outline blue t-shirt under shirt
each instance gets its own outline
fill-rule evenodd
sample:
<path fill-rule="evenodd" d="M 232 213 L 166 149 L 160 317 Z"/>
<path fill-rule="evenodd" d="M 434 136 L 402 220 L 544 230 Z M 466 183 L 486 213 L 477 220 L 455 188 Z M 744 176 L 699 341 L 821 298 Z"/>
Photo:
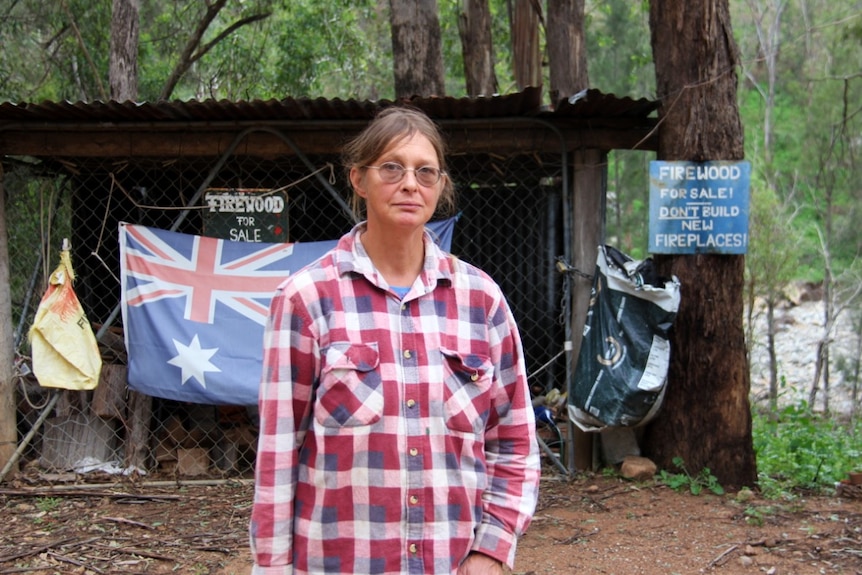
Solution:
<path fill-rule="evenodd" d="M 403 299 L 410 290 L 410 286 L 405 287 L 403 286 L 390 286 L 390 289 L 396 293 L 399 297 L 399 298 Z"/>

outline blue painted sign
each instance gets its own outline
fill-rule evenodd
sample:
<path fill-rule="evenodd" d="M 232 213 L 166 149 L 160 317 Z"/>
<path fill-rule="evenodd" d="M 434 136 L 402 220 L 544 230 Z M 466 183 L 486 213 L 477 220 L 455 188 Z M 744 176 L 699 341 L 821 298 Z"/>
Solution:
<path fill-rule="evenodd" d="M 727 254 L 746 254 L 748 245 L 750 163 L 745 161 L 712 161 L 704 163 L 676 161 L 651 161 L 650 166 L 650 193 L 649 252 L 659 254 L 689 254 L 704 253 Z"/>

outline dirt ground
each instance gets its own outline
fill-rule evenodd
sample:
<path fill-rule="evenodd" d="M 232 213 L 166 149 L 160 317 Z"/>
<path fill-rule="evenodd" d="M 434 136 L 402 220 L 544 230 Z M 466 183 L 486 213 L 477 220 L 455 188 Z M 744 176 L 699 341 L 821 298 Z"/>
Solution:
<path fill-rule="evenodd" d="M 862 575 L 862 499 L 831 496 L 799 496 L 792 501 L 776 502 L 753 496 L 678 493 L 657 482 L 635 483 L 612 476 L 583 474 L 567 481 L 550 470 L 542 481 L 539 507 L 530 530 L 521 540 L 514 574 L 523 575 L 575 574 L 664 575 L 706 573 L 788 575 L 829 574 Z M 164 481 L 95 483 L 89 475 L 86 481 L 40 475 L 38 480 L 21 476 L 0 486 L 0 574 L 93 574 L 166 573 L 229 575 L 249 573 L 247 530 L 253 486 L 249 480 L 187 483 Z"/>

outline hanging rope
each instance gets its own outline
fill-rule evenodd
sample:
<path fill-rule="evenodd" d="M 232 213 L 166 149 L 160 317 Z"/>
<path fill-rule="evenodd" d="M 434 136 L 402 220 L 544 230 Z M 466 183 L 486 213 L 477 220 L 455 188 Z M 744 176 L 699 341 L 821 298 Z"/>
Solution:
<path fill-rule="evenodd" d="M 120 283 L 119 279 L 108 264 L 99 254 L 106 227 L 112 199 L 115 187 L 120 190 L 123 194 L 136 208 L 166 211 L 181 210 L 208 210 L 210 206 L 159 206 L 142 204 L 135 199 L 121 184 L 112 171 L 110 174 L 111 184 L 97 244 L 91 253 L 111 275 L 113 279 Z M 281 187 L 269 190 L 259 195 L 265 197 L 283 192 L 327 170 L 330 172 L 329 182 L 335 184 L 334 164 L 327 162 L 324 166 L 297 180 Z"/>

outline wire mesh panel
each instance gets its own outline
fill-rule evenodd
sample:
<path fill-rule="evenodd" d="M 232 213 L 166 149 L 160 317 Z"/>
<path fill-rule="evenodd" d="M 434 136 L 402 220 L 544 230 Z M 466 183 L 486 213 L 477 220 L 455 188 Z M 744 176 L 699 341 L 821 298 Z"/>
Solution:
<path fill-rule="evenodd" d="M 125 160 L 49 158 L 38 164 L 11 164 L 5 175 L 13 299 L 18 363 L 19 434 L 22 438 L 31 430 L 49 398 L 58 393 L 45 422 L 30 441 L 22 457 L 42 469 L 122 473 L 132 471 L 187 477 L 243 474 L 252 471 L 257 433 L 255 407 L 194 404 L 140 395 L 126 387 L 126 364 L 131 350 L 125 349 L 120 300 L 119 224 L 124 222 L 197 235 L 219 235 L 225 239 L 255 239 L 214 222 L 206 194 L 242 190 L 265 194 L 278 193 L 284 203 L 284 213 L 266 231 L 286 242 L 308 242 L 337 239 L 354 225 L 348 183 L 335 155 L 294 155 L 262 158 L 230 152 L 223 157 L 130 158 Z M 481 267 L 500 284 L 512 308 L 523 338 L 532 392 L 539 394 L 554 388 L 565 389 L 567 298 L 565 278 L 556 271 L 555 261 L 565 254 L 567 195 L 562 155 L 527 152 L 508 155 L 458 154 L 450 158 L 450 173 L 456 187 L 458 217 L 450 250 L 460 258 Z M 29 348 L 26 335 L 63 237 L 71 239 L 76 292 L 98 338 L 104 367 L 98 388 L 90 392 L 52 391 L 41 388 L 29 370 Z"/>

